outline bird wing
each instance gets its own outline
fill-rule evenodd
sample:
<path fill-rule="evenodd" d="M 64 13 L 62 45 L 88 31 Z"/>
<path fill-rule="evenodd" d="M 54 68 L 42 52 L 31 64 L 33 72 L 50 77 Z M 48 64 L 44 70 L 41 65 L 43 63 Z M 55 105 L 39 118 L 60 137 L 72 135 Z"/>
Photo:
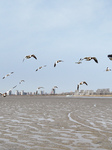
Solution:
<path fill-rule="evenodd" d="M 78 61 L 80 62 L 74 62 L 77 64 L 81 64 L 83 62 Z"/>
<path fill-rule="evenodd" d="M 23 82 L 25 82 L 25 80 L 22 80 L 18 83 L 21 84 Z"/>
<path fill-rule="evenodd" d="M 79 90 L 79 83 L 77 86 L 77 90 Z"/>
<path fill-rule="evenodd" d="M 45 87 L 38 87 L 38 89 L 43 88 Z"/>
<path fill-rule="evenodd" d="M 56 67 L 56 64 L 58 63 L 54 63 L 54 67 Z"/>
<path fill-rule="evenodd" d="M 23 61 L 23 63 L 25 59 L 24 57 Z"/>
<path fill-rule="evenodd" d="M 30 56 L 34 58 L 37 59 L 37 58 L 34 54 Z"/>
<path fill-rule="evenodd" d="M 111 61 L 112 59 L 112 54 L 110 54 L 107 56 Z"/>
<path fill-rule="evenodd" d="M 38 69 L 34 70 L 36 71 L 40 70 Z"/>
<path fill-rule="evenodd" d="M 90 58 L 94 59 L 95 62 L 98 63 L 98 61 L 96 57 L 92 57 Z"/>
<path fill-rule="evenodd" d="M 38 71 L 38 69 L 35 70 Z"/>
<path fill-rule="evenodd" d="M 17 87 L 17 85 L 13 87 L 13 89 Z"/>
<path fill-rule="evenodd" d="M 41 69 L 43 67 L 41 66 L 38 68 Z"/>
<path fill-rule="evenodd" d="M 48 66 L 46 65 L 42 66 L 44 67 Z"/>
<path fill-rule="evenodd" d="M 84 84 L 88 85 L 84 80 L 83 83 Z"/>
<path fill-rule="evenodd" d="M 85 57 L 81 60 L 85 59 L 88 59 L 90 57 Z"/>
<path fill-rule="evenodd" d="M 62 62 L 64 61 L 62 60 L 58 60 L 57 63 Z"/>
<path fill-rule="evenodd" d="M 54 88 L 59 88 L 56 86 L 54 86 Z"/>
<path fill-rule="evenodd" d="M 4 77 L 1 79 L 5 79 L 5 75 Z"/>

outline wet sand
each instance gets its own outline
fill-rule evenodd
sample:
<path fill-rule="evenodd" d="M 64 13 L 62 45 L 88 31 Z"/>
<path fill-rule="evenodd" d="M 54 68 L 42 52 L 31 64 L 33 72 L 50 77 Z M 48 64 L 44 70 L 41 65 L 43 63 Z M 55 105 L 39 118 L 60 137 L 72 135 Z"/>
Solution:
<path fill-rule="evenodd" d="M 4 98 L 0 96 L 0 150 L 112 150 L 112 98 L 102 98 L 82 97 L 84 98 L 78 97 L 44 96 L 8 96 Z"/>

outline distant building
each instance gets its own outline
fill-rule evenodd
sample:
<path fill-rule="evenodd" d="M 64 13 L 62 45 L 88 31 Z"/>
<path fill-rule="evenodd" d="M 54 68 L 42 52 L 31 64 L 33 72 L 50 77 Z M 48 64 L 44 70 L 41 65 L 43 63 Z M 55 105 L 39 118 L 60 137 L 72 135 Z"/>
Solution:
<path fill-rule="evenodd" d="M 52 88 L 51 94 L 55 94 L 55 90 L 56 89 Z"/>
<path fill-rule="evenodd" d="M 39 92 L 41 93 L 42 96 L 44 93 L 44 91 Z"/>
<path fill-rule="evenodd" d="M 36 95 L 38 95 L 38 89 L 36 92 Z"/>
<path fill-rule="evenodd" d="M 7 95 L 12 95 L 12 91 L 10 89 L 8 92 L 7 90 Z"/>
<path fill-rule="evenodd" d="M 19 93 L 17 89 L 15 92 L 15 95 L 19 95 Z"/>
<path fill-rule="evenodd" d="M 21 95 L 24 95 L 24 90 L 22 90 L 21 93 Z"/>
<path fill-rule="evenodd" d="M 106 89 L 97 89 L 96 92 L 97 95 L 105 95 L 110 94 L 110 89 L 108 88 Z"/>

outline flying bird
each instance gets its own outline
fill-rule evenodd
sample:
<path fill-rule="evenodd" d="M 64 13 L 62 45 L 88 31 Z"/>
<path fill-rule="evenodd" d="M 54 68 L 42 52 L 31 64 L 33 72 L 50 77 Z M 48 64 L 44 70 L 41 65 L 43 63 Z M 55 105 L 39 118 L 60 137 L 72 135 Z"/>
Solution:
<path fill-rule="evenodd" d="M 36 59 L 38 58 L 33 54 L 31 55 L 24 56 L 26 57 L 22 60 L 24 61 L 26 59 L 30 59 L 32 57 Z"/>
<path fill-rule="evenodd" d="M 18 83 L 21 84 L 22 82 L 26 82 L 23 80 L 22 80 Z"/>
<path fill-rule="evenodd" d="M 87 85 L 88 85 L 87 82 L 83 81 L 81 82 L 77 85 L 77 90 L 79 90 L 79 86 L 84 84 Z"/>
<path fill-rule="evenodd" d="M 7 93 L 2 93 L 4 94 L 0 93 L 2 96 L 2 97 L 6 97 L 7 95 Z"/>
<path fill-rule="evenodd" d="M 58 86 L 54 86 L 54 88 L 58 88 Z"/>
<path fill-rule="evenodd" d="M 111 61 L 112 59 L 112 54 L 110 54 L 108 55 L 107 56 Z"/>
<path fill-rule="evenodd" d="M 64 61 L 62 60 L 58 60 L 54 63 L 54 67 L 56 67 L 57 63 L 62 62 Z"/>
<path fill-rule="evenodd" d="M 48 66 L 46 65 L 42 66 L 41 66 L 35 70 L 37 71 L 43 68 L 44 67 Z"/>
<path fill-rule="evenodd" d="M 107 66 L 106 71 L 110 71 L 112 70 L 108 67 Z"/>
<path fill-rule="evenodd" d="M 45 88 L 43 87 L 38 87 L 38 89 Z"/>
<path fill-rule="evenodd" d="M 13 89 L 17 87 L 17 86 L 16 84 L 13 88 Z"/>
<path fill-rule="evenodd" d="M 98 61 L 96 57 L 85 57 L 82 59 L 81 57 L 80 61 L 84 60 L 85 59 L 87 61 L 89 61 L 93 59 L 97 64 L 98 62 Z"/>
<path fill-rule="evenodd" d="M 15 72 L 10 72 L 12 73 L 9 73 L 2 78 L 3 79 L 4 79 L 14 73 Z"/>
<path fill-rule="evenodd" d="M 81 64 L 83 62 L 79 61 L 74 63 L 78 64 Z"/>

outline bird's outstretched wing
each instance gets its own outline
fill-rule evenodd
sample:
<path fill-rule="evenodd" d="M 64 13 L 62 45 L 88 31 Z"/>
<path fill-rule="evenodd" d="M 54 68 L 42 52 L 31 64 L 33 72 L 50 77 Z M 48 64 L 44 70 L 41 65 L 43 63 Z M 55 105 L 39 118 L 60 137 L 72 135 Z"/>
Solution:
<path fill-rule="evenodd" d="M 17 87 L 17 86 L 16 84 L 13 88 L 13 89 Z"/>
<path fill-rule="evenodd" d="M 58 88 L 58 86 L 54 86 L 54 88 Z"/>
<path fill-rule="evenodd" d="M 98 63 L 98 61 L 96 57 L 92 57 L 90 58 L 94 59 L 95 62 Z"/>
<path fill-rule="evenodd" d="M 79 61 L 74 63 L 78 64 L 81 64 L 83 62 Z"/>
<path fill-rule="evenodd" d="M 112 54 L 110 54 L 108 55 L 107 56 L 111 61 L 112 59 Z"/>
<path fill-rule="evenodd" d="M 30 56 L 36 59 L 38 58 L 33 54 Z"/>
<path fill-rule="evenodd" d="M 39 69 L 43 69 L 41 68 L 45 66 L 40 66 L 40 67 L 35 70 L 38 71 Z"/>
<path fill-rule="evenodd" d="M 87 82 L 83 81 L 83 85 L 84 84 L 88 85 Z"/>
<path fill-rule="evenodd" d="M 45 88 L 43 87 L 38 87 L 38 89 Z"/>
<path fill-rule="evenodd" d="M 62 60 L 58 60 L 57 63 L 62 62 L 64 61 Z"/>
<path fill-rule="evenodd" d="M 55 61 L 54 66 L 55 68 L 57 63 Z"/>

